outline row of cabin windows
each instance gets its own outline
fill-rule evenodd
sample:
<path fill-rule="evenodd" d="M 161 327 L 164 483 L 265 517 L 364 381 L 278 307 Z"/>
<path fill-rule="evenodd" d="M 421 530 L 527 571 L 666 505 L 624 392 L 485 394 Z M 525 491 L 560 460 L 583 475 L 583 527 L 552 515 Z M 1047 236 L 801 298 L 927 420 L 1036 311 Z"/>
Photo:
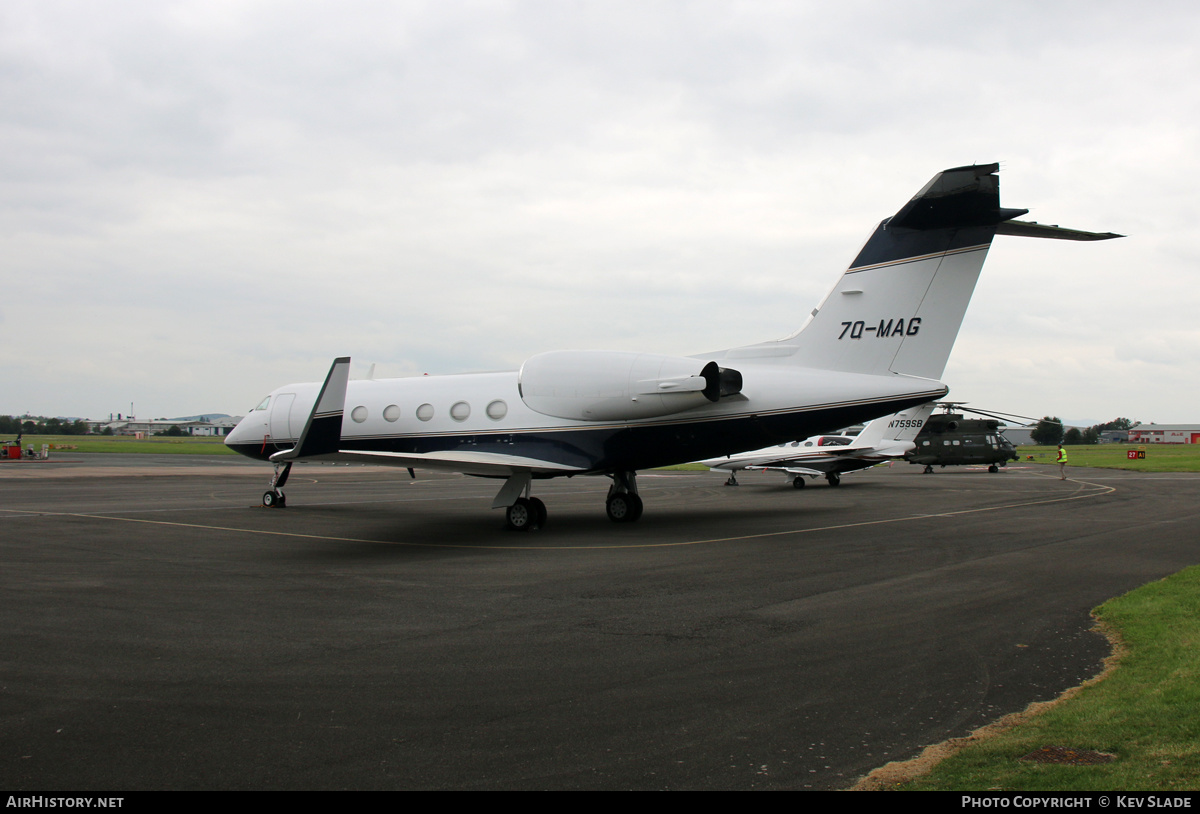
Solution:
<path fill-rule="evenodd" d="M 485 413 L 489 419 L 496 421 L 503 419 L 507 413 L 507 405 L 505 401 L 498 399 L 489 402 L 485 409 Z M 471 407 L 469 403 L 464 401 L 457 401 L 449 409 L 450 418 L 461 423 L 471 416 Z M 436 414 L 435 407 L 427 402 L 416 408 L 415 415 L 420 421 L 430 421 Z M 392 404 L 384 408 L 382 412 L 383 418 L 389 422 L 395 422 L 401 417 L 402 411 L 398 405 Z M 361 405 L 355 407 L 350 414 L 351 419 L 356 423 L 363 423 L 369 418 L 369 412 L 367 407 Z"/>
<path fill-rule="evenodd" d="M 507 405 L 505 401 L 497 399 L 488 403 L 484 413 L 491 419 L 498 422 L 507 415 Z M 471 415 L 471 408 L 468 402 L 460 401 L 452 405 L 449 412 L 452 419 L 459 422 L 465 421 Z M 430 421 L 436 413 L 434 406 L 425 402 L 417 408 L 415 414 L 420 421 Z M 392 404 L 384 408 L 382 414 L 384 419 L 389 422 L 396 422 L 401 416 L 401 409 L 398 405 Z M 355 406 L 351 413 L 351 419 L 357 423 L 364 423 L 370 414 L 366 406 Z M 254 408 L 255 412 L 266 410 L 270 403 L 270 395 Z"/>

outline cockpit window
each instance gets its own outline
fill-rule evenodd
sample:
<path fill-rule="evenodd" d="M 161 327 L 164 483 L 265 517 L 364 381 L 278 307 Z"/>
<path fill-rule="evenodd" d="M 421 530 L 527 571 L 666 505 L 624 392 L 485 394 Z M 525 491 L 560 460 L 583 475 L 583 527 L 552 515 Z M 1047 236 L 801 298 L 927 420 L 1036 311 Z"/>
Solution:
<path fill-rule="evenodd" d="M 256 411 L 261 410 L 265 410 L 268 408 L 271 398 L 268 394 L 254 409 Z"/>

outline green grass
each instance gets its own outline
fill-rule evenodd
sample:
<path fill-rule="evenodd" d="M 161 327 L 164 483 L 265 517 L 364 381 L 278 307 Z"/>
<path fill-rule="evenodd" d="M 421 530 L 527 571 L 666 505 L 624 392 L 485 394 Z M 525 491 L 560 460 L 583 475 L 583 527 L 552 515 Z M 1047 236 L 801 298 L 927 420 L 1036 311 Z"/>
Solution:
<path fill-rule="evenodd" d="M 224 445 L 222 438 L 182 438 L 152 437 L 139 440 L 126 436 L 105 436 L 27 435 L 22 438 L 22 447 L 26 449 L 32 444 L 39 453 L 43 444 L 52 444 L 51 457 L 72 452 L 105 453 L 201 454 L 212 455 L 237 454 Z M 0 440 L 11 441 L 12 437 Z"/>
<path fill-rule="evenodd" d="M 1110 444 L 1068 447 L 1069 465 L 1153 472 L 1200 472 L 1200 445 L 1150 445 L 1134 446 Z M 138 440 L 122 436 L 78 436 L 30 435 L 23 438 L 22 444 L 26 447 L 32 443 L 40 451 L 42 443 L 51 444 L 66 451 L 93 452 L 176 454 L 235 454 L 224 445 L 222 438 L 178 438 L 154 437 Z M 1053 464 L 1056 456 L 1056 447 L 1024 446 L 1017 449 L 1023 464 L 1031 454 L 1035 463 Z M 687 471 L 703 471 L 708 469 L 698 464 L 682 464 L 664 469 Z M 1127 449 L 1146 449 L 1146 459 L 1133 461 L 1127 459 Z"/>
<path fill-rule="evenodd" d="M 925 790 L 1109 791 L 1114 790 L 1170 791 L 1200 789 L 1200 624 L 1200 569 L 1198 565 L 1103 604 L 1095 612 L 1096 619 L 1119 636 L 1124 646 L 1116 667 L 1100 680 L 1084 686 L 1078 693 L 994 736 L 974 738 L 962 750 L 937 764 L 930 773 L 892 789 Z M 1115 755 L 1113 761 L 1098 765 L 1044 764 L 1020 758 L 1048 745 Z"/>
<path fill-rule="evenodd" d="M 1106 444 L 1102 445 L 1081 445 L 1064 447 L 1068 454 L 1068 468 L 1075 466 L 1121 469 L 1149 472 L 1200 472 L 1200 444 L 1153 444 L 1139 445 Z M 1025 463 L 1031 454 L 1034 458 L 1034 462 L 1054 464 L 1056 457 L 1057 447 L 1033 446 L 1023 446 L 1017 448 L 1021 463 Z M 1127 456 L 1128 450 L 1146 450 L 1146 458 L 1137 460 L 1129 460 Z"/>

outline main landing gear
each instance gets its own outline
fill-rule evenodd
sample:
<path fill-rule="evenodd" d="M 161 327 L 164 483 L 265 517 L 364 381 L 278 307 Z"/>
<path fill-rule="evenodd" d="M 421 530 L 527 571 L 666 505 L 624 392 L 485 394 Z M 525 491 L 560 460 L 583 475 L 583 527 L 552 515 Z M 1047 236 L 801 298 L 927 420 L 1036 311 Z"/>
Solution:
<path fill-rule="evenodd" d="M 522 497 L 506 509 L 506 525 L 510 530 L 519 531 L 528 531 L 541 528 L 545 525 L 547 518 L 547 510 L 543 501 L 535 497 Z"/>
<path fill-rule="evenodd" d="M 262 505 L 267 508 L 286 508 L 286 497 L 280 489 L 286 482 L 290 473 L 292 464 L 290 461 L 282 466 L 275 464 L 274 474 L 268 491 L 263 494 Z"/>
<path fill-rule="evenodd" d="M 526 472 L 509 475 L 493 502 L 492 508 L 504 508 L 506 527 L 514 531 L 531 531 L 543 527 L 547 520 L 547 510 L 543 501 L 530 495 L 532 480 L 531 473 Z"/>
<path fill-rule="evenodd" d="M 543 501 L 530 495 L 532 476 L 528 473 L 513 474 L 506 480 L 493 502 L 493 508 L 503 508 L 505 512 L 505 523 L 507 528 L 514 531 L 532 531 L 544 527 L 547 520 L 547 510 Z M 610 475 L 613 481 L 606 498 L 606 513 L 613 522 L 624 523 L 636 522 L 643 514 L 643 503 L 637 492 L 636 473 L 632 471 L 618 471 Z"/>
<path fill-rule="evenodd" d="M 736 474 L 732 469 L 728 478 L 723 485 L 727 486 L 738 486 L 739 484 L 736 478 Z"/>
<path fill-rule="evenodd" d="M 829 472 L 824 475 L 830 487 L 836 487 L 840 485 L 840 474 L 835 472 Z"/>
<path fill-rule="evenodd" d="M 613 522 L 636 522 L 641 516 L 643 512 L 643 503 L 637 493 L 636 478 L 636 472 L 616 472 L 612 473 L 613 483 L 609 490 L 606 502 L 606 510 L 609 517 Z"/>

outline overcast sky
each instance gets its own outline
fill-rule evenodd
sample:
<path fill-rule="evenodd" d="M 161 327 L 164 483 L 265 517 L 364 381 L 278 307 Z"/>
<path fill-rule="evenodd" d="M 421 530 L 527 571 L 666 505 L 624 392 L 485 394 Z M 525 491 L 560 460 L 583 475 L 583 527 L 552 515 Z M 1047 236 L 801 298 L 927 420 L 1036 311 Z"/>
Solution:
<path fill-rule="evenodd" d="M 140 418 L 248 410 L 278 384 L 322 378 L 335 355 L 352 355 L 356 377 L 376 363 L 376 377 L 516 368 L 534 352 L 568 348 L 602 348 L 688 355 L 790 335 L 825 294 L 879 220 L 892 214 L 942 168 L 1000 161 L 1003 205 L 1032 209 L 1029 219 L 1130 237 L 1091 244 L 1000 237 L 993 246 L 944 378 L 955 398 L 985 409 L 1090 421 L 1200 422 L 1199 216 L 1200 6 L 1185 2 L 886 2 L 396 2 L 3 0 L 0 20 L 0 412 L 100 417 L 134 408 Z"/>

